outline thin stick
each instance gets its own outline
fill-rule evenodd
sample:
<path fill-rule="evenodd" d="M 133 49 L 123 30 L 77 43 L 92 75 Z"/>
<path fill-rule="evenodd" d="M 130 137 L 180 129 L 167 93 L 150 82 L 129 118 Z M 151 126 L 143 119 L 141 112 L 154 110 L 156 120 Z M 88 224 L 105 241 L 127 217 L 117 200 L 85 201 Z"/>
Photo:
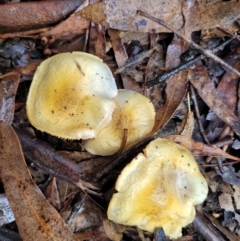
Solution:
<path fill-rule="evenodd" d="M 189 60 L 181 65 L 165 73 L 159 77 L 156 78 L 145 83 L 148 88 L 157 84 L 164 81 L 171 76 L 189 67 L 195 63 L 196 62 L 205 58 L 205 55 L 202 54 L 194 58 Z M 236 34 L 230 38 L 215 48 L 210 50 L 214 53 L 215 53 L 218 51 L 223 50 L 225 46 L 231 42 L 232 40 L 237 38 L 237 36 Z"/>
<path fill-rule="evenodd" d="M 172 69 L 171 71 L 165 73 L 159 77 L 156 78 L 145 83 L 148 88 L 160 83 L 164 81 L 171 76 L 187 68 L 192 65 L 196 62 L 204 58 L 205 56 L 203 55 L 201 55 L 197 57 L 188 61 L 181 65 L 177 67 Z"/>
<path fill-rule="evenodd" d="M 158 18 L 156 18 L 151 15 L 140 10 L 138 10 L 138 12 L 140 15 L 145 17 L 163 26 L 173 32 L 185 41 L 196 49 L 198 50 L 208 57 L 213 59 L 214 60 L 227 68 L 236 74 L 240 77 L 240 72 L 235 69 L 224 61 L 218 57 L 214 54 L 213 54 L 211 50 L 206 50 L 204 49 L 199 45 L 193 42 L 182 34 L 182 33 L 175 29 L 164 21 Z"/>
<path fill-rule="evenodd" d="M 207 144 L 211 146 L 211 144 L 206 135 L 204 129 L 200 120 L 200 115 L 198 106 L 197 101 L 196 94 L 193 86 L 191 84 L 190 86 L 191 98 L 192 98 L 194 106 L 195 113 L 199 129 L 200 132 L 204 140 Z M 215 157 L 215 158 L 217 161 L 220 172 L 223 173 L 222 162 L 220 158 L 219 157 Z"/>

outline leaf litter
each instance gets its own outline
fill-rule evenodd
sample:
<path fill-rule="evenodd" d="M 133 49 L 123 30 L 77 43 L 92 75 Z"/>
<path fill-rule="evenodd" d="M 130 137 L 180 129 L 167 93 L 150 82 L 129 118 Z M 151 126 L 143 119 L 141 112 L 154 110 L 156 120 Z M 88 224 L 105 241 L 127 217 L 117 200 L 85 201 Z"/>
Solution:
<path fill-rule="evenodd" d="M 240 131 L 239 120 L 239 76 L 219 63 L 215 62 L 210 58 L 201 58 L 183 68 L 180 56 L 189 49 L 191 45 L 162 26 L 140 16 L 136 12 L 140 9 L 166 21 L 188 39 L 193 39 L 205 48 L 213 49 L 210 45 L 218 46 L 232 37 L 237 29 L 235 20 L 239 18 L 238 1 L 188 1 L 186 5 L 181 1 L 174 1 L 170 4 L 163 4 L 164 1 L 146 3 L 142 1 L 116 1 L 114 6 L 111 1 L 90 1 L 91 5 L 86 1 L 73 1 L 73 9 L 64 16 L 58 15 L 59 21 L 46 19 L 38 24 L 32 23 L 30 18 L 18 28 L 12 29 L 5 23 L 14 20 L 10 14 L 6 21 L 0 20 L 5 28 L 0 34 L 1 109 L 0 115 L 1 125 L 1 164 L 0 175 L 4 190 L 15 216 L 14 230 L 19 232 L 23 240 L 47 240 L 153 240 L 160 236 L 158 230 L 154 235 L 137 229 L 111 223 L 106 217 L 107 205 L 114 191 L 114 183 L 122 168 L 150 141 L 159 136 L 164 136 L 178 143 L 184 144 L 196 157 L 210 188 L 207 200 L 200 206 L 194 223 L 185 229 L 184 236 L 178 240 L 193 240 L 202 237 L 206 240 L 238 240 L 240 233 L 240 183 L 238 143 Z M 30 80 L 38 64 L 49 55 L 75 50 L 90 52 L 104 59 L 115 75 L 118 87 L 129 89 L 145 94 L 153 102 L 157 112 L 154 129 L 148 137 L 125 152 L 112 157 L 97 157 L 89 154 L 82 149 L 81 142 L 60 140 L 38 132 L 31 127 L 27 120 L 24 107 Z M 236 36 L 230 43 L 214 53 L 239 72 L 239 41 Z M 148 86 L 147 83 L 172 70 L 176 69 L 176 73 L 171 74 L 162 82 Z M 189 111 L 187 96 L 191 84 L 195 88 L 196 106 L 191 99 Z M 41 10 L 36 3 L 30 3 L 29 9 Z M 7 12 L 15 3 L 3 5 Z M 19 2 L 18 6 L 24 7 L 25 3 Z M 37 178 L 31 179 L 29 171 Z M 26 35 L 30 38 L 15 38 Z M 54 0 L 49 3 L 54 6 Z M 163 235 L 161 240 L 167 240 Z M 89 196 L 88 191 L 94 195 Z"/>

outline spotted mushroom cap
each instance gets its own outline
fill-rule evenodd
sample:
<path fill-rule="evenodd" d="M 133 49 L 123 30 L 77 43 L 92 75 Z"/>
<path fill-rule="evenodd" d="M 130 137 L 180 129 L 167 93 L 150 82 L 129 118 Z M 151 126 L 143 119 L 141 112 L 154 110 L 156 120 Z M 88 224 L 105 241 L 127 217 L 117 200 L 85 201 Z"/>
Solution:
<path fill-rule="evenodd" d="M 89 140 L 85 140 L 83 143 L 86 150 L 91 153 L 97 155 L 103 155 L 103 156 L 115 154 L 120 149 L 123 139 L 124 133 L 124 129 L 128 129 L 127 140 L 125 148 L 126 149 L 139 141 L 148 135 L 151 131 L 154 125 L 155 117 L 155 112 L 154 107 L 150 100 L 144 96 L 136 92 L 129 90 L 124 89 L 120 89 L 117 96 L 113 99 L 116 103 L 116 107 L 113 113 L 112 120 L 107 127 L 102 130 L 97 136 L 96 138 Z"/>
<path fill-rule="evenodd" d="M 121 224 L 132 226 L 136 226 L 142 229 L 150 232 L 154 232 L 156 228 L 162 227 L 166 235 L 172 238 L 177 238 L 182 235 L 181 230 L 193 221 L 195 216 L 195 210 L 194 206 L 203 202 L 207 195 L 208 191 L 207 183 L 202 175 L 194 158 L 186 148 L 166 139 L 157 139 L 148 144 L 143 154 L 142 152 L 126 166 L 118 178 L 116 184 L 117 193 L 113 195 L 108 208 L 107 214 L 109 219 Z"/>
<path fill-rule="evenodd" d="M 82 139 L 93 138 L 98 134 L 100 130 L 107 126 L 111 120 L 113 111 L 116 105 L 112 98 L 116 96 L 118 91 L 112 73 L 106 64 L 99 58 L 93 55 L 81 52 L 74 52 L 70 53 L 64 53 L 56 55 L 42 62 L 36 71 L 30 88 L 26 105 L 28 118 L 33 126 L 40 130 L 59 137 L 69 139 Z"/>

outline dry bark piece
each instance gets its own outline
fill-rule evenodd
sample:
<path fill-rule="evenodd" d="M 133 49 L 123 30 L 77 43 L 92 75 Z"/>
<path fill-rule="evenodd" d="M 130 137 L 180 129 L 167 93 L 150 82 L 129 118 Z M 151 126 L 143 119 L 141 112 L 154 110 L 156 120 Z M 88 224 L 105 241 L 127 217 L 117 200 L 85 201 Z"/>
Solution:
<path fill-rule="evenodd" d="M 107 65 L 103 63 L 101 59 L 93 55 L 81 52 L 73 52 L 71 53 L 64 53 L 56 55 L 42 62 L 35 73 L 30 89 L 26 105 L 28 118 L 33 126 L 40 130 L 62 138 L 73 139 L 84 139 L 96 137 L 100 130 L 106 127 L 111 120 L 113 111 L 115 107 L 115 102 L 111 99 L 117 95 L 117 88 L 111 72 Z"/>
<path fill-rule="evenodd" d="M 117 153 L 121 146 L 124 134 L 124 129 L 128 129 L 128 134 L 125 149 L 127 149 L 131 146 L 138 142 L 148 135 L 151 131 L 154 125 L 155 111 L 153 106 L 149 99 L 142 95 L 136 92 L 130 90 L 122 89 L 114 99 L 116 103 L 116 107 L 113 113 L 112 120 L 107 127 L 100 131 L 96 138 L 91 140 L 85 140 L 83 144 L 87 151 L 93 154 L 98 155 L 111 155 Z"/>
<path fill-rule="evenodd" d="M 133 226 L 137 226 L 142 229 L 150 232 L 154 232 L 156 228 L 162 227 L 166 235 L 173 239 L 181 236 L 181 229 L 193 221 L 195 214 L 195 210 L 194 206 L 203 202 L 207 195 L 208 191 L 208 187 L 206 181 L 200 172 L 197 163 L 189 151 L 182 146 L 170 141 L 166 139 L 157 139 L 149 143 L 143 153 L 138 154 L 124 169 L 118 178 L 115 189 L 119 192 L 114 195 L 110 202 L 107 213 L 109 219 L 121 224 Z"/>

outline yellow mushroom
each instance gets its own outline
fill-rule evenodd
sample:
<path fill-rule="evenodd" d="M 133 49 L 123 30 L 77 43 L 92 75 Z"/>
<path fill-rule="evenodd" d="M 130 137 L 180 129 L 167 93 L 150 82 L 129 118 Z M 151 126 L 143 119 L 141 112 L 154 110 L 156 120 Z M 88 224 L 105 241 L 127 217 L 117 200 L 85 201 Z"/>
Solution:
<path fill-rule="evenodd" d="M 69 139 L 82 139 L 93 138 L 98 134 L 100 130 L 107 126 L 111 120 L 113 111 L 116 105 L 112 98 L 116 96 L 118 92 L 112 73 L 106 64 L 99 58 L 90 54 L 79 52 L 74 52 L 70 53 L 64 53 L 56 55 L 42 62 L 36 71 L 30 88 L 26 105 L 28 118 L 32 125 L 40 130 L 59 137 Z"/>
<path fill-rule="evenodd" d="M 207 195 L 208 191 L 208 187 L 206 181 L 200 172 L 197 164 L 194 158 L 186 148 L 166 139 L 156 139 L 149 144 L 144 151 L 144 153 L 140 153 L 132 162 L 125 167 L 117 180 L 115 189 L 119 192 L 115 193 L 110 202 L 107 213 L 109 219 L 121 224 L 133 226 L 137 226 L 142 229 L 150 232 L 154 232 L 156 228 L 162 227 L 166 235 L 172 238 L 177 238 L 182 235 L 181 230 L 193 221 L 195 216 L 195 210 L 194 206 L 203 202 Z"/>
<path fill-rule="evenodd" d="M 136 92 L 130 90 L 122 89 L 118 91 L 118 95 L 113 99 L 116 103 L 116 107 L 113 113 L 112 120 L 109 125 L 105 128 L 101 130 L 95 139 L 85 140 L 83 143 L 86 150 L 91 153 L 97 155 L 103 155 L 103 156 L 115 154 L 120 148 L 123 140 L 124 133 L 124 129 L 128 130 L 127 140 L 125 148 L 126 149 L 139 141 L 143 138 L 150 133 L 153 127 L 155 119 L 155 111 L 153 105 L 149 99 L 142 95 Z"/>

